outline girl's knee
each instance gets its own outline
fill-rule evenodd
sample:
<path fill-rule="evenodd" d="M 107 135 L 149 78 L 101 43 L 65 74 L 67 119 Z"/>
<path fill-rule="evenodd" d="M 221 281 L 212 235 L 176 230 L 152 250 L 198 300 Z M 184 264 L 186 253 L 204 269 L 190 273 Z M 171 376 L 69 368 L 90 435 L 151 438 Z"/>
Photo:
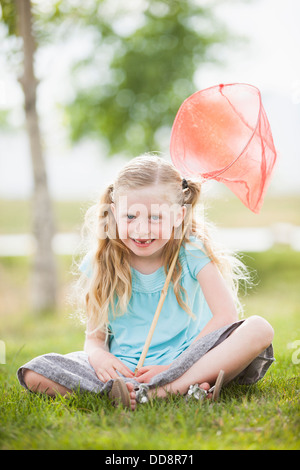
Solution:
<path fill-rule="evenodd" d="M 274 335 L 274 331 L 272 327 L 269 322 L 262 317 L 255 315 L 248 318 L 245 322 L 253 339 L 258 346 L 258 344 L 261 346 L 262 350 L 268 347 L 272 342 Z"/>
<path fill-rule="evenodd" d="M 23 374 L 23 379 L 28 389 L 33 392 L 39 391 L 43 391 L 44 387 L 45 377 L 29 369 L 26 369 Z"/>
<path fill-rule="evenodd" d="M 58 394 L 63 395 L 68 394 L 73 392 L 71 390 L 47 378 L 40 374 L 26 368 L 23 374 L 23 379 L 25 384 L 30 391 L 34 392 L 45 393 L 50 396 L 54 396 Z"/>

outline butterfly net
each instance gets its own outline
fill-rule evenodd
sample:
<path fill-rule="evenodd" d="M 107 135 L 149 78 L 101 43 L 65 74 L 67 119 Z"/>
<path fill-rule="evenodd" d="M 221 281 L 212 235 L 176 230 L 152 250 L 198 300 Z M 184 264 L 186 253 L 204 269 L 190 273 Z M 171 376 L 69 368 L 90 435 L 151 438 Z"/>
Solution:
<path fill-rule="evenodd" d="M 220 85 L 197 92 L 184 101 L 177 114 L 172 129 L 170 148 L 171 157 L 174 164 L 183 175 L 187 177 L 192 176 L 207 179 L 214 179 L 225 184 L 253 212 L 258 213 L 262 205 L 264 196 L 270 181 L 271 174 L 276 160 L 276 152 L 269 123 L 264 109 L 262 105 L 260 92 L 256 87 L 245 84 L 231 84 L 229 85 Z"/>

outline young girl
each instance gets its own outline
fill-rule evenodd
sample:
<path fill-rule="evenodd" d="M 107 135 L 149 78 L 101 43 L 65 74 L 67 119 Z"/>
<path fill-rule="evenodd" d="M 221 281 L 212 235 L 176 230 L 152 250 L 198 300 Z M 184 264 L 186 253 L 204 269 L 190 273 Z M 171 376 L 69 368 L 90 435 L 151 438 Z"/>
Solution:
<path fill-rule="evenodd" d="M 234 379 L 241 383 L 251 384 L 262 378 L 274 359 L 272 347 L 273 329 L 265 319 L 255 316 L 238 322 L 239 303 L 237 298 L 238 282 L 242 272 L 234 259 L 223 255 L 214 248 L 207 232 L 207 226 L 196 221 L 196 210 L 199 203 L 201 183 L 183 179 L 174 166 L 162 158 L 147 155 L 131 160 L 118 175 L 114 184 L 107 187 L 97 207 L 97 214 L 90 210 L 88 216 L 95 216 L 91 224 L 87 217 L 87 224 L 96 234 L 93 250 L 86 255 L 80 267 L 85 283 L 84 290 L 87 324 L 84 351 L 63 355 L 51 353 L 34 359 L 18 370 L 19 383 L 33 392 L 44 392 L 50 395 L 70 393 L 78 389 L 102 394 L 107 391 L 112 400 L 119 398 L 125 406 L 135 410 L 137 395 L 142 389 L 161 397 L 174 393 L 187 394 L 190 386 L 197 384 L 206 391 L 214 384 L 220 370 L 224 370 L 226 384 Z M 181 242 L 180 252 L 163 307 L 143 366 L 134 374 L 155 312 L 170 264 Z"/>

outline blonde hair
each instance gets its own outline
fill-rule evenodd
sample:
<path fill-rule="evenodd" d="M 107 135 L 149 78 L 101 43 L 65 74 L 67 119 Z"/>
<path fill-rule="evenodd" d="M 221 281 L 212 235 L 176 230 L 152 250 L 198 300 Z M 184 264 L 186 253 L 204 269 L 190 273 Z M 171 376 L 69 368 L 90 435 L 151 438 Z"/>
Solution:
<path fill-rule="evenodd" d="M 181 206 L 185 205 L 188 209 L 181 228 L 174 229 L 171 237 L 164 247 L 162 256 L 165 273 L 167 273 L 175 252 L 182 241 L 176 230 L 180 230 L 184 234 L 183 243 L 191 243 L 190 236 L 195 236 L 201 243 L 201 247 L 216 265 L 226 281 L 236 302 L 237 307 L 241 311 L 241 306 L 238 299 L 238 292 L 239 280 L 247 278 L 242 264 L 237 258 L 225 253 L 215 247 L 209 234 L 209 227 L 204 217 L 196 213 L 201 193 L 201 183 L 187 179 L 184 185 L 179 171 L 170 163 L 164 159 L 153 155 L 146 154 L 131 160 L 119 173 L 114 183 L 107 187 L 99 201 L 87 211 L 83 231 L 83 240 L 88 239 L 88 247 L 85 251 L 91 251 L 91 243 L 94 247 L 92 258 L 92 276 L 88 279 L 85 275 L 81 275 L 79 282 L 81 289 L 75 289 L 84 296 L 87 321 L 87 331 L 92 332 L 99 330 L 106 331 L 110 308 L 114 315 L 121 315 L 125 313 L 132 293 L 132 278 L 129 257 L 129 250 L 120 239 L 111 208 L 111 204 L 117 200 L 118 195 L 127 191 L 154 185 L 163 185 L 168 188 L 168 193 L 172 199 L 171 203 L 176 203 Z M 189 315 L 193 315 L 187 303 L 187 294 L 180 284 L 182 268 L 178 258 L 172 278 L 173 289 L 178 303 Z"/>

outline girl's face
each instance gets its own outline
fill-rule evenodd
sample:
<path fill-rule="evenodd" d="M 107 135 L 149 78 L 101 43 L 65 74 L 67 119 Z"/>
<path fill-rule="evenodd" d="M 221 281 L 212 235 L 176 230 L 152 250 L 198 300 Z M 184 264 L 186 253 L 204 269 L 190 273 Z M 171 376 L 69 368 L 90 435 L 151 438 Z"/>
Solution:
<path fill-rule="evenodd" d="M 139 189 L 129 191 L 125 194 L 119 196 L 116 204 L 112 204 L 112 209 L 117 225 L 120 238 L 123 242 L 131 251 L 135 255 L 150 258 L 159 255 L 165 245 L 170 239 L 173 229 L 180 226 L 185 215 L 186 208 L 177 204 L 169 204 L 166 189 L 161 185 L 155 185 Z"/>

